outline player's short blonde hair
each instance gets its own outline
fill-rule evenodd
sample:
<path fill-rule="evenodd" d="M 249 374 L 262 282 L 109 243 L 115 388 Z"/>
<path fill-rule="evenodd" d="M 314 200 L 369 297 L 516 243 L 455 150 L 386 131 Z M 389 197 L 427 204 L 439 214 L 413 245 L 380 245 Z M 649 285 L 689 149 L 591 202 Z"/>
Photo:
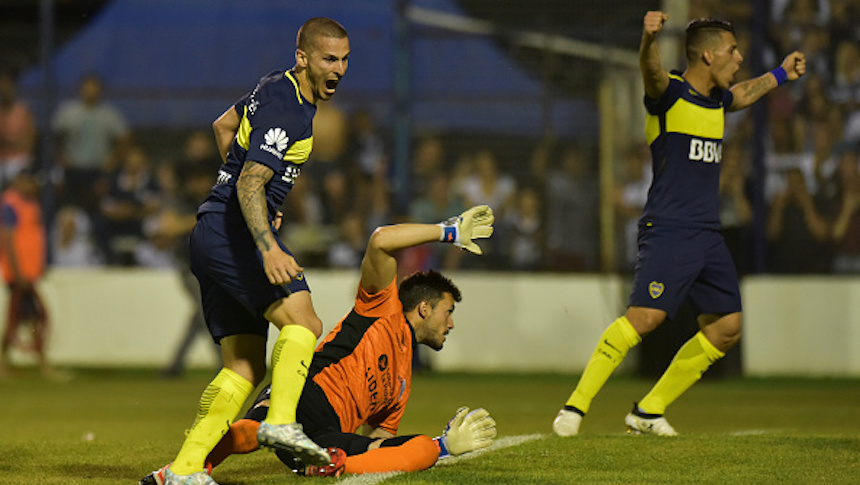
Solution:
<path fill-rule="evenodd" d="M 335 20 L 324 17 L 316 17 L 310 19 L 303 24 L 298 31 L 296 43 L 298 49 L 307 52 L 313 51 L 317 46 L 317 40 L 322 37 L 331 37 L 340 39 L 347 38 L 348 34 L 343 26 Z"/>

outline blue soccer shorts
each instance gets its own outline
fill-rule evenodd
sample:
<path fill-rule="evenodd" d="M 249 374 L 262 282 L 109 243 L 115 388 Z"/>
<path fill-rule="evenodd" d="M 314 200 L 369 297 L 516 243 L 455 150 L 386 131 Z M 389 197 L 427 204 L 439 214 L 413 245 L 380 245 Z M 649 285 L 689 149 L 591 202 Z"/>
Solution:
<path fill-rule="evenodd" d="M 228 217 L 225 213 L 211 212 L 200 216 L 192 232 L 189 243 L 191 269 L 200 284 L 203 313 L 211 335 L 217 344 L 225 336 L 244 334 L 268 335 L 268 322 L 263 315 L 271 304 L 298 291 L 310 291 L 303 275 L 282 286 L 271 284 L 265 274 L 262 259 L 242 217 Z M 275 239 L 284 251 L 291 254 L 276 233 Z"/>
<path fill-rule="evenodd" d="M 740 312 L 742 308 L 737 274 L 730 254 L 721 233 L 715 230 L 646 227 L 640 227 L 638 244 L 639 248 L 629 306 L 653 308 L 665 311 L 670 319 L 674 317 L 685 298 L 689 297 L 695 309 L 701 314 L 720 314 Z"/>

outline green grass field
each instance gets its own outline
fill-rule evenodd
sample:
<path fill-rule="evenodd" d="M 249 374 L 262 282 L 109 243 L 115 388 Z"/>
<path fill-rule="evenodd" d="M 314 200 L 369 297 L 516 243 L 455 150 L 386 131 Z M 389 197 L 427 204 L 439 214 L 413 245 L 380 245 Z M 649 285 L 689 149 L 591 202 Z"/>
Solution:
<path fill-rule="evenodd" d="M 371 475 L 327 479 L 292 477 L 273 455 L 264 451 L 230 458 L 212 474 L 221 485 L 317 483 L 368 484 L 448 484 L 695 483 L 735 483 L 860 484 L 860 380 L 823 379 L 734 379 L 700 382 L 669 410 L 667 417 L 682 436 L 675 438 L 625 435 L 622 419 L 632 404 L 648 390 L 652 382 L 621 376 L 613 377 L 595 401 L 578 437 L 560 439 L 550 434 L 551 421 L 573 387 L 576 376 L 544 375 L 429 374 L 417 376 L 401 432 L 437 435 L 458 406 L 486 407 L 498 422 L 499 438 L 492 449 L 476 456 L 452 460 L 424 472 L 387 476 Z M 96 485 L 135 484 L 141 476 L 173 459 L 181 443 L 184 429 L 192 422 L 197 399 L 212 374 L 198 371 L 178 380 L 161 380 L 153 370 L 77 370 L 73 381 L 55 384 L 29 374 L 0 382 L 0 484 L 91 484 Z"/>

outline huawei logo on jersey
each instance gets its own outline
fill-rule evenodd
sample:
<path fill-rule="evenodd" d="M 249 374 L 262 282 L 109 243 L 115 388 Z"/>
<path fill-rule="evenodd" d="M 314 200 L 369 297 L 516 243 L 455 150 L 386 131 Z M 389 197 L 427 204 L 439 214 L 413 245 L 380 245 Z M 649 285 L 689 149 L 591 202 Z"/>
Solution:
<path fill-rule="evenodd" d="M 265 144 L 261 144 L 260 148 L 281 158 L 283 158 L 283 152 L 287 147 L 289 139 L 286 133 L 282 128 L 276 127 L 268 130 L 264 137 Z"/>

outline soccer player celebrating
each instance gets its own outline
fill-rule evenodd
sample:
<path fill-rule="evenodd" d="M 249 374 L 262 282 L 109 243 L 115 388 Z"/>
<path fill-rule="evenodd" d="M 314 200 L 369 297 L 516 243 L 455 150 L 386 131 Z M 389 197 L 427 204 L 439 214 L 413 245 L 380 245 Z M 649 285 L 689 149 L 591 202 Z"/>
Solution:
<path fill-rule="evenodd" d="M 662 69 L 655 39 L 669 15 L 652 11 L 645 14 L 640 51 L 640 66 L 643 79 L 647 112 L 646 135 L 652 152 L 654 177 L 639 225 L 639 249 L 632 290 L 626 314 L 613 322 L 602 335 L 574 391 L 553 423 L 554 433 L 563 436 L 576 435 L 594 397 L 631 348 L 668 317 L 673 317 L 682 301 L 688 296 L 699 311 L 699 332 L 681 347 L 666 371 L 649 393 L 636 404 L 624 420 L 629 432 L 673 436 L 678 434 L 663 416 L 665 409 L 695 383 L 708 368 L 739 340 L 741 326 L 741 302 L 737 275 L 721 233 L 718 207 L 720 164 L 725 112 L 746 108 L 783 83 L 796 80 L 805 73 L 805 56 L 798 52 L 790 53 L 778 68 L 761 76 L 731 86 L 731 82 L 743 59 L 730 24 L 722 20 L 708 19 L 693 20 L 686 28 L 685 44 L 688 67 L 684 73 L 668 73 Z"/>
<path fill-rule="evenodd" d="M 318 101 L 330 100 L 346 70 L 350 47 L 346 31 L 338 22 L 324 17 L 309 19 L 298 31 L 294 69 L 274 71 L 262 78 L 256 87 L 212 123 L 222 162 L 214 188 L 198 210 L 198 219 L 190 239 L 191 268 L 200 283 L 205 320 L 213 338 L 221 347 L 223 368 L 202 394 L 197 415 L 173 464 L 165 473 L 166 484 L 216 484 L 204 470 L 204 461 L 266 373 L 266 338 L 270 321 L 280 330 L 272 358 L 272 391 L 270 412 L 259 428 L 257 439 L 264 446 L 295 453 L 309 464 L 326 465 L 331 461 L 329 455 L 305 435 L 294 414 L 322 326 L 314 310 L 302 268 L 278 238 L 275 225 L 277 211 L 308 158 L 312 145 L 312 123 Z"/>
<path fill-rule="evenodd" d="M 332 457 L 331 465 L 318 466 L 293 453 L 277 450 L 278 457 L 293 470 L 306 475 L 327 476 L 394 471 L 415 471 L 431 467 L 442 457 L 461 454 L 490 446 L 496 434 L 495 422 L 484 409 L 459 408 L 441 436 L 433 439 L 425 435 L 395 436 L 411 392 L 412 360 L 416 345 L 421 343 L 439 351 L 454 326 L 452 314 L 461 297 L 459 289 L 447 278 L 435 271 L 419 272 L 404 279 L 398 287 L 396 283 L 397 263 L 394 255 L 398 250 L 434 241 L 453 243 L 473 253 L 481 254 L 481 248 L 472 240 L 492 235 L 493 212 L 488 206 L 477 206 L 448 221 L 438 224 L 403 224 L 379 227 L 371 236 L 361 266 L 360 280 L 354 307 L 316 348 L 297 410 L 298 420 L 310 438 L 326 448 Z M 270 392 L 267 386 L 244 418 L 235 422 L 206 461 L 207 468 L 215 466 L 231 454 L 252 452 L 258 448 L 258 428 L 270 412 Z M 162 484 L 165 468 L 144 477 L 140 484 Z"/>

